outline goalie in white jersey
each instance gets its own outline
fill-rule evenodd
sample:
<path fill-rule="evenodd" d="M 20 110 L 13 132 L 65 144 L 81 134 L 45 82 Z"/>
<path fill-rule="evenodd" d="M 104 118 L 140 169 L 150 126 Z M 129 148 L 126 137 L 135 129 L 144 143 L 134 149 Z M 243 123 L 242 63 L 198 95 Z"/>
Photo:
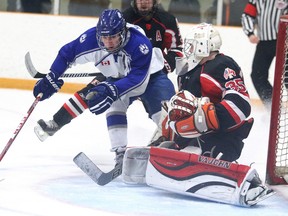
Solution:
<path fill-rule="evenodd" d="M 104 76 L 98 76 L 84 88 L 75 93 L 73 97 L 68 100 L 53 117 L 53 120 L 48 121 L 40 120 L 35 128 L 35 133 L 42 142 L 49 136 L 54 135 L 57 131 L 76 117 L 83 113 L 85 109 L 89 108 L 91 112 L 97 115 L 106 111 L 107 125 L 111 143 L 111 150 L 116 152 L 116 163 L 122 163 L 123 155 L 126 147 L 128 143 L 127 138 L 127 120 L 126 113 L 129 106 L 132 102 L 138 98 L 142 101 L 149 116 L 157 125 L 159 121 L 161 110 L 161 101 L 170 99 L 175 93 L 174 86 L 163 71 L 164 63 L 164 59 L 160 48 L 153 48 L 150 41 L 145 35 L 144 31 L 139 27 L 125 22 L 121 12 L 116 9 L 112 10 L 104 10 L 99 19 L 97 26 L 89 29 L 73 41 L 63 46 L 60 50 L 56 58 L 51 67 L 51 72 L 44 78 L 38 81 L 33 89 L 35 98 L 39 93 L 43 93 L 41 100 L 47 99 L 60 89 L 64 82 L 59 78 L 67 69 L 73 65 L 93 62 Z"/>

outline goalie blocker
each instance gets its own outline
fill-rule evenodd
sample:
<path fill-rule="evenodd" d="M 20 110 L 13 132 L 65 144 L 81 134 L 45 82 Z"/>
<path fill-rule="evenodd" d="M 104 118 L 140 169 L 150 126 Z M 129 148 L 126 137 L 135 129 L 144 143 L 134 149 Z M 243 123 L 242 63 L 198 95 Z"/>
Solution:
<path fill-rule="evenodd" d="M 252 206 L 274 194 L 274 191 L 269 189 L 261 183 L 256 170 L 248 166 L 229 162 L 192 153 L 157 147 L 144 147 L 142 148 L 128 148 L 125 152 L 122 175 L 123 181 L 128 184 L 146 184 L 150 186 L 190 196 L 223 203 L 248 207 Z"/>

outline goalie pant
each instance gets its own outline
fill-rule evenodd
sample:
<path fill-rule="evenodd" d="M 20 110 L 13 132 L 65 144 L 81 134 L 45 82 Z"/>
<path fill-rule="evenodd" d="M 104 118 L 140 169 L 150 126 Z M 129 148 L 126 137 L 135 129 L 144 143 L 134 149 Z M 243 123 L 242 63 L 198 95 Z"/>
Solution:
<path fill-rule="evenodd" d="M 256 170 L 248 166 L 229 162 L 192 153 L 156 147 L 133 148 L 127 149 L 124 158 L 122 177 L 124 182 L 130 184 L 134 184 L 145 183 L 150 186 L 190 196 L 223 203 L 248 207 L 256 204 L 262 200 L 274 194 L 273 190 L 269 190 L 266 186 L 261 183 Z"/>

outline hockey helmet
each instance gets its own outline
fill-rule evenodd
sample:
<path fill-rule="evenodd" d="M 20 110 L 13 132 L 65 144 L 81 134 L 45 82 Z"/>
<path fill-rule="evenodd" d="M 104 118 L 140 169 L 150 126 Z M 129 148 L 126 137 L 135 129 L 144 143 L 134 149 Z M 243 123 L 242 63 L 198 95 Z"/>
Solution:
<path fill-rule="evenodd" d="M 202 59 L 209 56 L 211 51 L 218 51 L 220 48 L 222 44 L 222 40 L 220 35 L 218 31 L 210 24 L 206 23 L 202 23 L 198 25 L 197 25 L 191 29 L 191 30 L 187 35 L 184 40 L 184 53 L 186 57 L 188 60 L 189 68 L 190 70 L 197 66 Z"/>
<path fill-rule="evenodd" d="M 139 9 L 137 6 L 136 1 L 148 1 L 146 0 L 134 0 L 131 2 L 133 9 L 134 7 L 135 12 L 141 16 L 148 16 L 155 13 L 158 7 L 158 0 L 152 0 L 152 6 L 151 10 L 150 8 L 144 9 L 146 10 L 142 9 Z"/>
<path fill-rule="evenodd" d="M 117 9 L 108 9 L 104 10 L 99 18 L 97 25 L 97 30 L 96 37 L 100 48 L 112 53 L 118 52 L 123 46 L 125 42 L 127 30 L 126 29 L 126 22 L 121 12 Z M 102 37 L 109 37 L 113 38 L 119 36 L 119 44 L 116 48 L 112 50 L 110 49 L 108 50 L 105 46 L 102 40 Z"/>

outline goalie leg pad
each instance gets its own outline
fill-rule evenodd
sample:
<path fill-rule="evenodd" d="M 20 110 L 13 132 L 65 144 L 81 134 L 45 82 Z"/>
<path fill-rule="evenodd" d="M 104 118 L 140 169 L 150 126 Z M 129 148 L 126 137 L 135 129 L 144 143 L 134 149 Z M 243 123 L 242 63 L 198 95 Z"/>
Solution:
<path fill-rule="evenodd" d="M 257 198 L 262 195 L 252 193 L 252 198 L 247 203 L 247 194 L 250 188 L 250 181 L 257 171 L 248 166 L 224 161 L 217 159 L 189 153 L 168 149 L 164 149 L 151 147 L 149 160 L 147 165 L 146 176 L 146 181 L 147 185 L 158 188 L 190 196 L 201 198 L 208 200 L 230 204 L 244 206 L 251 206 L 262 200 Z"/>
<path fill-rule="evenodd" d="M 145 184 L 146 182 L 145 178 L 146 176 L 146 172 L 147 164 L 149 156 L 149 147 L 130 147 L 126 149 L 126 150 L 123 161 L 122 178 L 123 182 L 129 184 Z"/>

